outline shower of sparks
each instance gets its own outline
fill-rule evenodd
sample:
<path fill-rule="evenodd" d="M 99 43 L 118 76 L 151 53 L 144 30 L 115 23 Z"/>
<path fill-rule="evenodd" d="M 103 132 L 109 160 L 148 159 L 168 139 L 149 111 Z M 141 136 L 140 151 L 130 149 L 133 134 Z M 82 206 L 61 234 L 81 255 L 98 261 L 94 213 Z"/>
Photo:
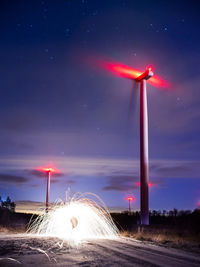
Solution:
<path fill-rule="evenodd" d="M 17 263 L 18 266 L 18 264 L 21 265 L 21 262 L 13 258 L 7 257 L 5 258 L 0 258 L 0 261 L 3 261 L 4 263 L 4 265 L 2 265 L 0 264 L 2 266 L 6 266 L 6 262 L 8 264 L 12 264 Z"/>
<path fill-rule="evenodd" d="M 39 216 L 31 225 L 29 228 L 28 233 L 37 235 L 42 236 L 57 237 L 65 241 L 70 245 L 75 245 L 79 244 L 83 241 L 92 239 L 107 238 L 117 238 L 119 232 L 112 219 L 108 211 L 101 200 L 102 207 L 95 202 L 95 201 L 85 197 L 89 195 L 97 197 L 98 200 L 100 200 L 96 195 L 89 193 L 83 194 L 77 193 L 69 200 L 65 203 L 61 201 L 53 206 L 49 211 L 49 212 Z"/>

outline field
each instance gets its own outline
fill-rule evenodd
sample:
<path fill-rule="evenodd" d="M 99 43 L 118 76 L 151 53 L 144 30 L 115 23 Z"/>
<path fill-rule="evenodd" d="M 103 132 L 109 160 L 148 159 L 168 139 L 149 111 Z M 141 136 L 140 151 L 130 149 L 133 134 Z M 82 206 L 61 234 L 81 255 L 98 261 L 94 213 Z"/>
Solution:
<path fill-rule="evenodd" d="M 118 213 L 111 213 L 112 218 L 115 223 L 119 229 L 122 236 L 126 237 L 130 237 L 142 241 L 146 241 L 154 243 L 160 245 L 168 247 L 179 248 L 190 251 L 196 252 L 200 252 L 200 210 L 188 211 L 180 211 L 174 210 L 169 212 L 163 211 L 165 212 L 155 211 L 151 212 L 150 217 L 150 225 L 145 227 L 138 224 L 139 220 L 139 212 L 134 212 L 130 214 L 128 212 Z M 34 220 L 37 216 L 32 214 L 13 213 L 6 209 L 0 209 L 0 234 L 19 233 L 25 233 L 28 227 L 30 220 Z"/>

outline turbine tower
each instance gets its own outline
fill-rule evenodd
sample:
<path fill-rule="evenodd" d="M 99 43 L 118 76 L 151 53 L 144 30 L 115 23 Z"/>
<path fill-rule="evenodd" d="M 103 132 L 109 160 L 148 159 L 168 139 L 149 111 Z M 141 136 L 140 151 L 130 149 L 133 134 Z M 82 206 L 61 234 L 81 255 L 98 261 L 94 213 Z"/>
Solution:
<path fill-rule="evenodd" d="M 153 76 L 153 73 L 150 67 L 145 72 L 136 78 L 136 81 L 140 83 L 140 204 L 141 220 L 141 224 L 144 225 L 149 225 L 149 165 L 148 144 L 148 112 L 147 101 L 146 80 L 147 80 Z"/>
<path fill-rule="evenodd" d="M 46 170 L 47 176 L 47 183 L 46 198 L 46 213 L 48 213 L 49 207 L 49 200 L 50 186 L 51 171 L 52 170 L 48 169 Z"/>
<path fill-rule="evenodd" d="M 56 172 L 56 169 L 55 169 L 51 167 L 45 168 L 47 167 L 43 168 L 45 167 L 41 167 L 37 169 L 40 171 L 42 171 L 46 173 L 47 177 L 47 181 L 46 194 L 46 206 L 45 210 L 47 214 L 49 210 L 49 200 L 50 190 L 51 174 L 52 172 Z"/>
<path fill-rule="evenodd" d="M 140 207 L 141 219 L 140 223 L 143 225 L 149 225 L 149 185 L 150 187 L 149 180 L 149 169 L 148 148 L 148 120 L 147 99 L 146 82 L 147 82 L 156 87 L 169 88 L 170 84 L 159 77 L 154 75 L 151 67 L 148 67 L 145 72 L 142 73 L 141 71 L 128 66 L 119 62 L 109 62 L 96 59 L 96 61 L 101 68 L 108 71 L 115 73 L 117 76 L 134 80 L 134 82 L 140 83 Z"/>

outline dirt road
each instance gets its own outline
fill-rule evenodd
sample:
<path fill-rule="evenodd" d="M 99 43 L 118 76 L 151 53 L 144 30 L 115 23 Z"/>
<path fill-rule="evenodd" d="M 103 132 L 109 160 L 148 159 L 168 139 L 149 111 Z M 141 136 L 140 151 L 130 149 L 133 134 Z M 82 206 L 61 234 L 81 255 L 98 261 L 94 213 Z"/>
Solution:
<path fill-rule="evenodd" d="M 63 243 L 60 239 L 45 237 L 36 237 L 24 235 L 0 235 L 0 266 L 4 267 L 9 266 L 72 266 L 121 266 L 148 266 L 185 267 L 200 266 L 200 255 L 187 252 L 170 248 L 166 248 L 126 238 L 120 238 L 116 240 L 94 240 L 85 242 L 77 247 L 70 247 L 67 243 Z"/>

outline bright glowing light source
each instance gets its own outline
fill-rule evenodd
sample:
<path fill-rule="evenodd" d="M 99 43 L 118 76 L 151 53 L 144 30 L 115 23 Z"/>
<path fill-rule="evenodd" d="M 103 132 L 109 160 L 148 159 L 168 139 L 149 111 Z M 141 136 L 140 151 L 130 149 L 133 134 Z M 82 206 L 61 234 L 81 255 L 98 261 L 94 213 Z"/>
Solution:
<path fill-rule="evenodd" d="M 149 65 L 145 68 L 148 69 L 150 71 L 154 71 L 154 67 L 151 65 Z"/>
<path fill-rule="evenodd" d="M 58 172 L 55 168 L 51 167 L 40 167 L 36 169 L 40 170 L 38 171 L 49 172 Z"/>
<path fill-rule="evenodd" d="M 126 200 L 133 201 L 135 199 L 133 197 L 129 196 L 130 197 L 126 197 Z"/>
<path fill-rule="evenodd" d="M 118 230 L 112 220 L 110 215 L 105 207 L 101 207 L 94 201 L 90 199 L 86 198 L 82 195 L 75 195 L 71 200 L 66 203 L 61 202 L 53 207 L 48 213 L 38 217 L 34 223 L 33 223 L 28 231 L 29 233 L 33 234 L 58 237 L 66 241 L 71 245 L 76 245 L 85 240 L 100 238 L 117 238 Z"/>
<path fill-rule="evenodd" d="M 149 184 L 149 188 L 150 187 L 154 186 L 152 185 L 154 184 L 149 182 L 148 186 Z M 137 186 L 141 187 L 139 186 L 141 186 L 140 182 L 137 182 Z"/>
<path fill-rule="evenodd" d="M 129 204 L 129 212 L 131 215 L 131 202 L 135 199 L 133 198 L 135 197 L 129 196 L 124 199 L 128 200 Z"/>
<path fill-rule="evenodd" d="M 56 169 L 52 168 L 53 167 L 50 167 L 46 168 L 37 168 L 40 170 L 46 172 L 56 172 Z"/>
<path fill-rule="evenodd" d="M 121 77 L 132 79 L 135 79 L 143 73 L 142 71 L 135 69 L 124 64 L 118 62 L 112 63 L 104 61 L 99 61 L 98 65 L 103 69 L 106 69 L 112 72 Z M 147 82 L 150 84 L 156 87 L 165 88 L 170 88 L 170 84 L 159 77 L 155 75 L 152 77 Z M 153 67 L 152 66 L 148 66 L 147 68 L 149 71 L 153 71 Z"/>
<path fill-rule="evenodd" d="M 43 171 L 50 172 L 54 172 L 57 171 L 53 168 L 43 168 Z"/>

